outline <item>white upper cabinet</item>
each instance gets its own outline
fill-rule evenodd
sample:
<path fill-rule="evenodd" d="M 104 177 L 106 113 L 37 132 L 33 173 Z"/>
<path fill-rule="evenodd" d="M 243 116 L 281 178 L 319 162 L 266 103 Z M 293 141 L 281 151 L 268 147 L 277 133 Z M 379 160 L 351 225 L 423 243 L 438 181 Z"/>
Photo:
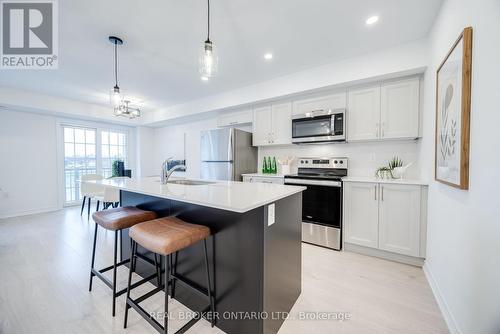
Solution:
<path fill-rule="evenodd" d="M 217 118 L 217 126 L 220 127 L 227 127 L 240 125 L 251 124 L 253 120 L 253 117 L 252 110 L 246 110 L 244 111 L 235 112 L 231 113 L 222 115 Z"/>
<path fill-rule="evenodd" d="M 272 105 L 272 129 L 271 138 L 272 144 L 276 145 L 280 145 L 291 144 L 292 134 L 292 127 L 291 123 L 292 111 L 292 103 L 283 103 L 281 104 Z"/>
<path fill-rule="evenodd" d="M 420 83 L 418 78 L 415 78 L 407 80 L 384 84 L 381 87 L 381 122 L 380 139 L 386 139 L 409 138 L 417 138 L 419 134 L 419 87 Z"/>
<path fill-rule="evenodd" d="M 342 109 L 347 107 L 346 98 L 346 92 L 332 95 L 325 96 L 294 101 L 293 106 L 293 115 L 302 114 L 316 110 Z"/>
<path fill-rule="evenodd" d="M 347 141 L 361 141 L 395 139 L 404 139 L 417 138 L 419 135 L 419 90 L 420 82 L 419 78 L 408 79 L 390 82 L 375 86 L 357 89 L 351 89 L 348 94 L 348 103 L 347 118 L 348 122 Z"/>
<path fill-rule="evenodd" d="M 256 146 L 281 145 L 291 144 L 291 117 L 292 107 L 291 103 L 282 103 L 270 106 L 266 106 L 254 109 L 253 122 L 253 145 Z"/>
<path fill-rule="evenodd" d="M 270 145 L 271 140 L 272 124 L 272 110 L 271 106 L 266 106 L 254 109 L 253 114 L 253 146 L 257 146 Z"/>
<path fill-rule="evenodd" d="M 347 242 L 367 247 L 378 248 L 378 242 L 378 186 L 376 183 L 344 183 L 344 218 L 345 240 Z"/>
<path fill-rule="evenodd" d="M 380 86 L 377 86 L 359 89 L 354 89 L 349 91 L 349 103 L 347 113 L 347 141 L 355 141 L 374 140 L 379 139 L 380 127 Z"/>
<path fill-rule="evenodd" d="M 421 187 L 413 185 L 402 185 L 380 184 L 379 239 L 379 249 L 415 257 L 419 255 L 420 225 L 420 213 L 421 209 L 420 205 L 421 191 Z"/>

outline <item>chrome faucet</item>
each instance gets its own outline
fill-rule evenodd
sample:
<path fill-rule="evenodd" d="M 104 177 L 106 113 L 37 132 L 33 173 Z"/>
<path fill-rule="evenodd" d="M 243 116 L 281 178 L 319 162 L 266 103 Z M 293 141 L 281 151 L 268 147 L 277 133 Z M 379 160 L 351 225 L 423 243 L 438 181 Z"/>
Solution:
<path fill-rule="evenodd" d="M 165 159 L 162 164 L 161 169 L 160 183 L 165 184 L 167 180 L 167 176 L 166 175 L 168 162 L 172 159 L 172 157 L 168 157 L 170 158 Z"/>
<path fill-rule="evenodd" d="M 162 164 L 161 175 L 161 182 L 162 184 L 166 184 L 168 181 L 168 180 L 173 172 L 180 169 L 186 168 L 187 167 L 183 164 L 180 164 L 176 165 L 171 168 L 167 170 L 168 162 L 172 160 L 172 157 L 168 157 Z"/>

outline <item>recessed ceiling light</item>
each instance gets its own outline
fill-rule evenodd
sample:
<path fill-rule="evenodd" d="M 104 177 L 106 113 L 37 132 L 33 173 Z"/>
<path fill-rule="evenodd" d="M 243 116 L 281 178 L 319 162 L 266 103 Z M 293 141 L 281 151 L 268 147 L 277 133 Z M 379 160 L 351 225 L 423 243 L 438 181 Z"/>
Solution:
<path fill-rule="evenodd" d="M 267 60 L 272 60 L 273 58 L 273 54 L 271 53 L 268 53 L 264 54 L 264 59 Z"/>
<path fill-rule="evenodd" d="M 379 19 L 379 16 L 373 16 L 369 17 L 366 21 L 367 26 L 368 25 L 372 25 L 376 23 Z"/>
<path fill-rule="evenodd" d="M 208 77 L 204 76 L 202 76 L 201 79 L 203 81 L 207 81 L 210 79 Z"/>

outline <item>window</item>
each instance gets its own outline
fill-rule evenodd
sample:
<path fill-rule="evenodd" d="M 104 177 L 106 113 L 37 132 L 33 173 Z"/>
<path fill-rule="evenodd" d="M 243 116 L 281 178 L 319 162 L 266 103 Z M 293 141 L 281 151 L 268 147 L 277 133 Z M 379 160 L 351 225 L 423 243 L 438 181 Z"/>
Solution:
<path fill-rule="evenodd" d="M 68 203 L 80 200 L 81 197 L 79 181 L 81 176 L 87 174 L 95 174 L 97 170 L 96 161 L 96 131 L 95 129 L 64 126 L 64 168 L 65 190 L 65 202 Z"/>
<path fill-rule="evenodd" d="M 82 197 L 80 191 L 80 179 L 82 175 L 91 174 L 101 174 L 105 178 L 112 176 L 112 163 L 116 160 L 122 160 L 127 167 L 127 144 L 128 140 L 126 131 L 114 130 L 68 125 L 62 125 L 64 146 L 64 195 L 66 204 L 72 204 L 81 201 Z"/>
<path fill-rule="evenodd" d="M 105 178 L 112 176 L 112 163 L 116 160 L 120 160 L 126 163 L 127 155 L 126 134 L 122 132 L 112 131 L 101 131 L 101 149 L 102 173 Z"/>

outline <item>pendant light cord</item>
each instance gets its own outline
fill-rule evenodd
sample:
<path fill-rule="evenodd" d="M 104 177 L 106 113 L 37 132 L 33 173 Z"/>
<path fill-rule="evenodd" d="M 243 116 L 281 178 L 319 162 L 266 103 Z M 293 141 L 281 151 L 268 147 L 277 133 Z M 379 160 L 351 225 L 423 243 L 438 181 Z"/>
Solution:
<path fill-rule="evenodd" d="M 115 62 L 114 66 L 115 64 L 114 70 L 115 68 L 115 88 L 118 87 L 118 83 L 117 66 L 117 42 L 115 40 L 115 47 L 114 54 Z"/>
<path fill-rule="evenodd" d="M 207 32 L 207 40 L 209 43 L 210 39 L 210 0 L 207 0 Z"/>

